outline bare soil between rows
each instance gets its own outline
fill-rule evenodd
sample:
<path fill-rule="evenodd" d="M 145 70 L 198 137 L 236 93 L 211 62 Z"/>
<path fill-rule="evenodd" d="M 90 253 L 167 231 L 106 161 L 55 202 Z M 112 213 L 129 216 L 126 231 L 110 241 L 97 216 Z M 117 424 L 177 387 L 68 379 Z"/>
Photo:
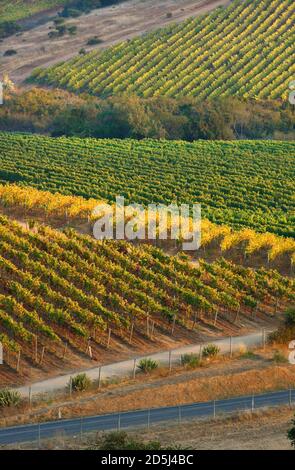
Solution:
<path fill-rule="evenodd" d="M 80 49 L 84 48 L 89 51 L 95 48 L 101 50 L 112 45 L 164 26 L 172 22 L 180 22 L 192 16 L 203 14 L 219 6 L 229 4 L 228 0 L 131 0 L 114 6 L 97 9 L 76 19 L 71 18 L 67 22 L 78 27 L 76 36 L 67 35 L 61 38 L 49 39 L 48 34 L 53 24 L 52 21 L 43 23 L 47 18 L 51 19 L 59 9 L 51 10 L 25 21 L 25 25 L 30 28 L 19 35 L 15 35 L 4 40 L 0 45 L 0 56 L 7 50 L 12 49 L 17 51 L 16 56 L 6 57 L 1 57 L 0 76 L 4 73 L 8 73 L 11 79 L 18 84 L 22 83 L 36 67 L 47 67 L 61 61 L 65 61 L 77 55 Z M 99 46 L 91 47 L 86 45 L 87 41 L 96 35 L 104 41 Z"/>

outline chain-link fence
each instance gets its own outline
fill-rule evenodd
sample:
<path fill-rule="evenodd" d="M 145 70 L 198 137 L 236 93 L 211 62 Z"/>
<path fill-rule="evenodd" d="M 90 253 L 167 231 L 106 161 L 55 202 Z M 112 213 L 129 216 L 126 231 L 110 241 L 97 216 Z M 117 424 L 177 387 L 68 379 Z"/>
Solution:
<path fill-rule="evenodd" d="M 142 410 L 89 417 L 51 422 L 11 428 L 5 428 L 0 430 L 0 445 L 14 444 L 28 442 L 38 442 L 40 447 L 43 440 L 56 439 L 67 436 L 82 437 L 87 433 L 105 431 L 140 428 L 147 428 L 165 422 L 176 422 L 181 423 L 193 419 L 203 419 L 214 418 L 231 413 L 248 412 L 253 412 L 259 409 L 278 406 L 288 406 L 293 407 L 295 404 L 295 389 L 273 392 L 257 395 L 238 397 L 214 401 L 177 406 Z"/>

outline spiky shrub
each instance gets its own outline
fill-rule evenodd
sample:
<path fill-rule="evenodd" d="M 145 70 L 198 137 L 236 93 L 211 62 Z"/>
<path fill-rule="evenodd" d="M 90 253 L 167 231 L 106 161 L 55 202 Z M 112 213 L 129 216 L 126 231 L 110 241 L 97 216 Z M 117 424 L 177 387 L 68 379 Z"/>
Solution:
<path fill-rule="evenodd" d="M 90 388 L 91 384 L 92 383 L 90 378 L 84 373 L 80 374 L 78 374 L 78 375 L 72 378 L 72 390 L 78 392 L 82 392 L 87 390 Z M 69 385 L 70 387 L 70 382 Z"/>
<path fill-rule="evenodd" d="M 19 393 L 15 391 L 4 389 L 5 390 L 0 390 L 0 408 L 10 407 L 12 406 L 16 406 L 20 403 L 21 399 L 21 397 Z"/>
<path fill-rule="evenodd" d="M 209 344 L 203 348 L 203 352 L 202 354 L 204 358 L 214 358 L 219 354 L 220 350 L 221 349 L 217 346 L 213 344 Z"/>
<path fill-rule="evenodd" d="M 146 373 L 149 373 L 158 368 L 158 363 L 152 359 L 150 358 L 141 359 L 137 367 L 139 371 Z"/>
<path fill-rule="evenodd" d="M 192 354 L 183 354 L 181 357 L 181 365 L 185 367 L 191 368 L 195 368 L 199 366 L 200 366 L 200 359 L 198 355 L 196 354 L 190 353 Z"/>
<path fill-rule="evenodd" d="M 281 363 L 287 363 L 288 361 L 288 360 L 284 355 L 283 353 L 277 350 L 276 350 L 273 355 L 273 361 L 278 364 Z"/>

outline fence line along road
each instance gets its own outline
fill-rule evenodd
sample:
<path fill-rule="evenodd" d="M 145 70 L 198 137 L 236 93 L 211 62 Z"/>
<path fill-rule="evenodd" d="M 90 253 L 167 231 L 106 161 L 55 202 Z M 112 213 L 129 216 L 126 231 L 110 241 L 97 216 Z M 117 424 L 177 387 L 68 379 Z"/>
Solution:
<path fill-rule="evenodd" d="M 219 415 L 239 412 L 254 411 L 258 409 L 272 407 L 288 405 L 291 407 L 295 404 L 295 389 L 291 389 L 261 394 L 262 395 L 243 396 L 232 398 L 201 403 L 150 409 L 127 412 L 64 420 L 14 427 L 4 428 L 0 429 L 0 445 L 15 444 L 29 442 L 39 442 L 39 446 L 43 439 L 57 438 L 63 436 L 71 436 L 82 437 L 84 433 L 103 431 L 109 431 L 117 429 L 127 429 L 139 427 L 149 427 L 163 422 L 172 421 L 180 422 L 191 419 L 214 418 Z"/>
<path fill-rule="evenodd" d="M 181 355 L 191 353 L 200 354 L 203 348 L 209 344 L 215 344 L 220 350 L 220 354 L 229 354 L 240 351 L 242 349 L 250 350 L 265 345 L 267 334 L 273 330 L 267 330 L 263 329 L 244 336 L 229 337 L 198 344 L 183 346 L 175 349 L 157 353 L 154 353 L 144 356 L 110 364 L 100 366 L 85 370 L 76 371 L 69 374 L 51 378 L 29 385 L 18 388 L 17 389 L 22 396 L 31 398 L 35 395 L 54 392 L 65 389 L 68 385 L 73 375 L 85 372 L 91 380 L 108 380 L 114 378 L 132 376 L 134 373 L 136 365 L 143 357 L 148 357 L 156 361 L 163 366 L 171 366 L 174 364 L 180 364 Z"/>

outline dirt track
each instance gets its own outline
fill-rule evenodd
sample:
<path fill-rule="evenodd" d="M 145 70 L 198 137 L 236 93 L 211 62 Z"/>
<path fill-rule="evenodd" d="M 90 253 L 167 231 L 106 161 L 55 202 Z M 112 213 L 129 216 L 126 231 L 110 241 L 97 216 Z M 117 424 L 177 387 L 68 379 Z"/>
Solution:
<path fill-rule="evenodd" d="M 94 48 L 86 45 L 88 39 L 96 35 L 103 40 L 103 44 L 93 47 L 102 49 L 116 43 L 136 36 L 173 22 L 179 22 L 189 17 L 203 14 L 220 5 L 228 4 L 229 0 L 131 0 L 116 6 L 93 10 L 90 14 L 81 16 L 77 19 L 70 19 L 68 23 L 77 25 L 78 31 L 76 36 L 66 35 L 62 38 L 52 39 L 48 38 L 49 27 L 53 25 L 52 21 L 37 26 L 19 35 L 8 38 L 1 43 L 0 52 L 1 57 L 0 76 L 4 73 L 8 73 L 12 80 L 19 84 L 28 77 L 34 68 L 41 66 L 45 67 L 60 61 L 67 60 L 76 55 L 82 47 L 89 51 Z M 3 57 L 3 53 L 9 49 L 17 50 L 17 55 L 9 57 Z M 58 9 L 45 13 L 49 18 L 54 16 Z M 44 19 L 39 13 L 38 20 L 41 24 Z M 172 17 L 167 18 L 167 13 L 172 13 Z"/>

